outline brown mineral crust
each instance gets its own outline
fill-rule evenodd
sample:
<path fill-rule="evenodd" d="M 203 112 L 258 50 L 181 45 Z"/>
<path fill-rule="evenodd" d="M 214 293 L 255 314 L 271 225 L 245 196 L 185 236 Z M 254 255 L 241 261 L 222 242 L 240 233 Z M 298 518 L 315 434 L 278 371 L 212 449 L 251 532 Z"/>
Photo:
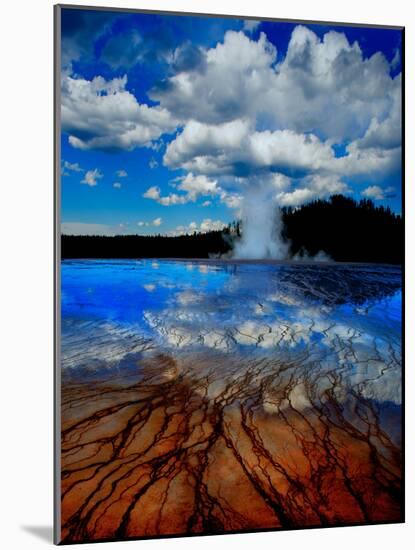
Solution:
<path fill-rule="evenodd" d="M 337 391 L 342 383 L 341 376 L 332 376 L 330 387 L 319 390 L 318 379 L 305 374 L 287 376 L 282 366 L 279 373 L 259 361 L 240 369 L 237 361 L 221 373 L 217 362 L 214 369 L 206 368 L 210 360 L 197 356 L 180 361 L 166 355 L 156 355 L 148 360 L 140 374 L 108 375 L 90 380 L 62 380 L 62 541 L 68 542 L 198 533 L 213 533 L 270 528 L 294 528 L 401 520 L 400 449 L 382 427 L 374 405 L 358 392 L 351 392 L 347 403 L 337 401 Z"/>

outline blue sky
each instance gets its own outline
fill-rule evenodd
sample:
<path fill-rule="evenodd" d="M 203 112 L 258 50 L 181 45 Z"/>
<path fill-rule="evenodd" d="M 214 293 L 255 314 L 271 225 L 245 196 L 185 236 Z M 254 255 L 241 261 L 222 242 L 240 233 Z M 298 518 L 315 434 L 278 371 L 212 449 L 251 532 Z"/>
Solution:
<path fill-rule="evenodd" d="M 77 10 L 64 8 L 62 12 L 62 131 L 61 140 L 63 232 L 83 234 L 154 233 L 173 234 L 217 228 L 242 215 L 253 195 L 280 205 L 298 205 L 339 192 L 359 199 L 366 197 L 401 212 L 401 104 L 401 34 L 399 30 L 284 23 L 266 21 Z"/>

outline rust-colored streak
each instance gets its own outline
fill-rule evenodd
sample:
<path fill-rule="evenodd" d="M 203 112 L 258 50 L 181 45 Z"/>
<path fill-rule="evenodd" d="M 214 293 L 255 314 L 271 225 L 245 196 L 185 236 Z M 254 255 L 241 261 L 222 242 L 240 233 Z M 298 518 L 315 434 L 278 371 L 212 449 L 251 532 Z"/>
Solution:
<path fill-rule="evenodd" d="M 341 373 L 334 370 L 324 375 L 324 384 L 317 370 L 298 369 L 295 365 L 271 364 L 265 360 L 253 360 L 244 366 L 236 356 L 222 370 L 219 356 L 213 360 L 195 354 L 175 359 L 166 355 L 149 356 L 141 366 L 140 374 L 121 375 L 85 381 L 64 380 L 62 392 L 62 541 L 69 542 L 175 534 L 208 533 L 269 528 L 287 528 L 401 520 L 400 449 L 382 425 L 377 407 L 353 388 L 340 398 L 343 380 Z"/>

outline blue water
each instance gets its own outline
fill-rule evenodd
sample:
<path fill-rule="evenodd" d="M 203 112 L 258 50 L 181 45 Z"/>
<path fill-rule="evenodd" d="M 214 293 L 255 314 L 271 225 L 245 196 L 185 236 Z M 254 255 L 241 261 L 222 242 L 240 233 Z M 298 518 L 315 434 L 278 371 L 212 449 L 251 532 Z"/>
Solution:
<path fill-rule="evenodd" d="M 293 357 L 307 365 L 347 365 L 350 382 L 358 384 L 364 378 L 366 391 L 385 401 L 400 403 L 401 355 L 401 269 L 392 266 L 295 264 L 283 265 L 215 263 L 154 260 L 68 260 L 62 262 L 62 368 L 69 369 L 115 368 L 129 355 L 154 350 L 162 350 L 178 355 L 189 352 L 247 357 L 260 356 L 286 361 Z M 382 389 L 380 393 L 379 372 L 382 379 Z"/>

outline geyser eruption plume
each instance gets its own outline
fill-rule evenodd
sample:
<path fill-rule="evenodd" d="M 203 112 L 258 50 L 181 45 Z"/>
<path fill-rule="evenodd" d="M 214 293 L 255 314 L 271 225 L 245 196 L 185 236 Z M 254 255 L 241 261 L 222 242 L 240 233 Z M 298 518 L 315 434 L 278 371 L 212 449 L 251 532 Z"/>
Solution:
<path fill-rule="evenodd" d="M 287 259 L 289 255 L 289 248 L 288 243 L 284 242 L 281 235 L 283 227 L 282 215 L 276 200 L 276 190 L 270 178 L 264 177 L 260 183 L 256 178 L 250 180 L 250 186 L 243 195 L 241 211 L 242 223 L 242 235 L 235 245 L 232 257 L 239 259 L 275 259 L 280 260 Z"/>

